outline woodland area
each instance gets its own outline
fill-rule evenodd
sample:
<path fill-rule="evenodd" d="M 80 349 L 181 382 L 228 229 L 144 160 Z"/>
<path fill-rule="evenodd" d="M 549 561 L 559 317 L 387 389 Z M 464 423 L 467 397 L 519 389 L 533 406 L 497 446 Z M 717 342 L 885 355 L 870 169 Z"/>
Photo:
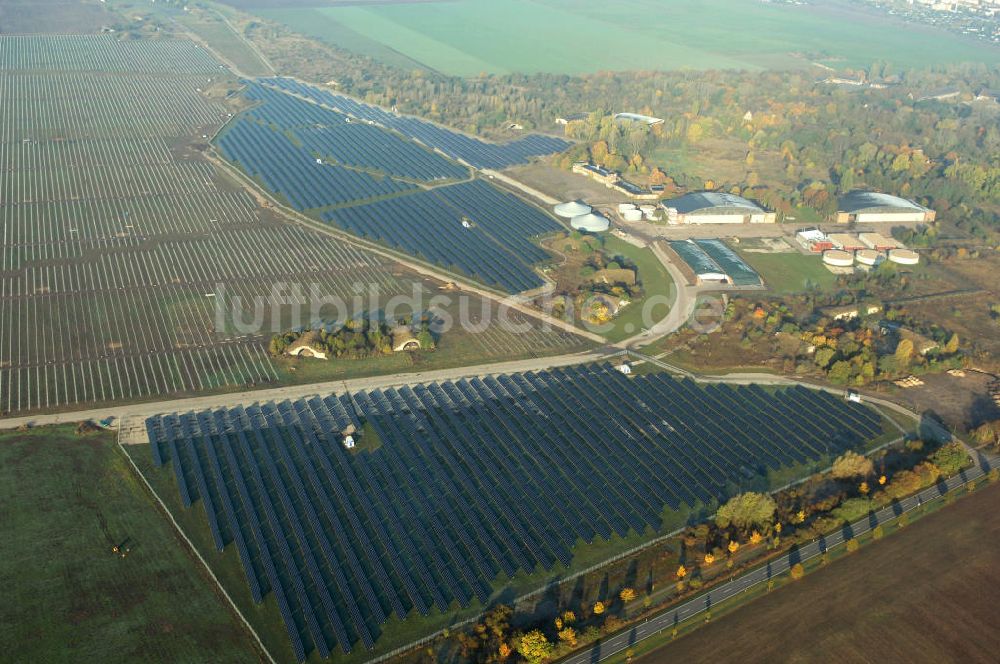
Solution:
<path fill-rule="evenodd" d="M 575 76 L 551 74 L 480 75 L 473 78 L 450 77 L 424 70 L 405 70 L 304 37 L 281 25 L 227 7 L 230 22 L 278 71 L 405 113 L 417 115 L 476 134 L 503 141 L 523 132 L 508 129 L 515 123 L 527 131 L 562 133 L 580 142 L 555 161 L 565 169 L 575 160 L 589 160 L 643 181 L 665 184 L 667 194 L 702 188 L 742 193 L 786 216 L 822 220 L 835 211 L 837 194 L 856 188 L 870 188 L 912 198 L 937 210 L 938 217 L 981 241 L 994 242 L 1000 232 L 1000 103 L 988 100 L 1000 87 L 1000 68 L 983 64 L 949 65 L 927 69 L 897 70 L 882 61 L 863 69 L 832 72 L 818 68 L 778 71 L 624 71 Z M 625 110 L 664 118 L 660 126 L 614 121 L 612 115 Z M 703 163 L 694 168 L 685 155 L 696 155 Z M 562 127 L 555 119 L 580 117 Z M 939 101 L 933 98 L 952 91 L 959 94 Z M 129 25 L 120 25 L 120 31 L 129 34 Z M 985 90 L 986 100 L 975 100 Z"/>
<path fill-rule="evenodd" d="M 436 661 L 444 654 L 462 661 L 487 664 L 506 661 L 536 664 L 569 654 L 577 648 L 619 631 L 630 622 L 652 614 L 663 604 L 674 603 L 767 558 L 837 530 L 961 470 L 971 461 L 961 445 L 910 440 L 903 446 L 886 448 L 868 457 L 850 451 L 834 460 L 830 470 L 773 495 L 753 492 L 739 493 L 720 506 L 713 520 L 688 527 L 675 538 L 659 546 L 663 560 L 672 563 L 667 578 L 649 578 L 635 585 L 606 586 L 599 600 L 583 602 L 581 597 L 548 608 L 548 616 L 526 618 L 507 605 L 497 606 L 466 630 L 440 636 L 437 642 L 411 659 L 422 663 Z M 850 553 L 858 549 L 858 541 L 851 538 L 846 547 Z M 885 534 L 881 526 L 874 529 L 873 538 L 879 539 Z M 1000 480 L 1000 472 L 992 471 L 990 481 Z"/>
<path fill-rule="evenodd" d="M 279 68 L 372 102 L 495 138 L 511 137 L 504 129 L 513 122 L 533 131 L 562 131 L 581 142 L 560 160 L 567 169 L 573 160 L 588 159 L 612 169 L 640 175 L 682 189 L 708 188 L 745 193 L 785 215 L 804 205 L 824 216 L 834 212 L 837 194 L 862 186 L 907 196 L 934 207 L 942 218 L 981 238 L 992 237 L 1000 227 L 1000 104 L 973 100 L 980 91 L 1000 89 L 1000 69 L 983 65 L 948 66 L 929 70 L 896 71 L 877 61 L 865 71 L 837 72 L 839 77 L 865 82 L 859 86 L 824 83 L 830 73 L 816 69 L 787 71 L 607 72 L 582 76 L 550 75 L 482 75 L 472 80 L 397 69 L 367 58 L 301 38 L 280 26 L 256 20 L 245 23 L 245 34 Z M 698 177 L 661 155 L 674 149 L 709 149 L 713 138 L 742 146 L 743 174 L 728 181 Z M 613 121 L 613 113 L 628 110 L 666 119 L 656 127 Z M 944 101 L 922 100 L 943 90 L 957 90 L 961 95 Z M 554 119 L 586 113 L 586 117 L 560 128 Z M 322 51 L 323 57 L 306 57 Z"/>

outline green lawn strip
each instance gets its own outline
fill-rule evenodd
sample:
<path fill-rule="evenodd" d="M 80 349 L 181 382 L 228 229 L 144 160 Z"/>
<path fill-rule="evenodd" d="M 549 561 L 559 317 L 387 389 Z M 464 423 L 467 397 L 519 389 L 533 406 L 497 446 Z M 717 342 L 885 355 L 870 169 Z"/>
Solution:
<path fill-rule="evenodd" d="M 623 256 L 638 267 L 637 277 L 643 288 L 643 296 L 624 307 L 612 322 L 612 329 L 607 332 L 600 331 L 611 344 L 641 333 L 642 329 L 653 324 L 668 314 L 667 304 L 651 307 L 648 321 L 644 321 L 643 308 L 652 297 L 671 304 L 674 291 L 673 281 L 664 266 L 649 248 L 639 248 L 611 235 L 606 235 L 604 239 L 604 248 L 610 257 Z"/>
<path fill-rule="evenodd" d="M 220 19 L 215 21 L 207 20 L 200 20 L 188 14 L 178 15 L 178 21 L 184 26 L 203 40 L 244 74 L 248 76 L 268 76 L 273 74 L 255 51 L 228 26 Z"/>
<path fill-rule="evenodd" d="M 797 252 L 761 253 L 737 250 L 741 257 L 761 275 L 768 290 L 773 293 L 784 294 L 800 292 L 817 288 L 827 290 L 836 285 L 836 276 L 825 268 L 819 255 L 804 255 Z"/>
<path fill-rule="evenodd" d="M 4 525 L 4 546 L 0 561 L 0 583 L 4 589 L 4 602 L 0 603 L 0 640 L 24 662 L 91 661 L 192 662 L 261 662 L 249 636 L 216 593 L 207 576 L 194 564 L 153 500 L 116 447 L 113 434 L 102 432 L 78 435 L 71 424 L 0 434 L 0 518 Z M 123 544 L 131 549 L 124 559 L 112 551 L 114 545 Z"/>

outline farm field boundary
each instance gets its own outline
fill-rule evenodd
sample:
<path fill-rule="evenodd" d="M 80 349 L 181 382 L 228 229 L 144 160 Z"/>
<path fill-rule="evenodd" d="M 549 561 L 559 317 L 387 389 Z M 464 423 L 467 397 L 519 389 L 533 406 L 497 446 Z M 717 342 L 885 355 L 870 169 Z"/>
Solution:
<path fill-rule="evenodd" d="M 812 62 L 840 67 L 864 67 L 879 59 L 903 66 L 929 66 L 947 62 L 1000 62 L 1000 50 L 985 42 L 956 35 L 941 29 L 907 23 L 843 1 L 810 5 L 766 4 L 727 0 L 713 3 L 710 11 L 699 1 L 642 0 L 611 10 L 600 0 L 507 0 L 501 4 L 489 0 L 469 0 L 445 3 L 381 3 L 326 6 L 247 8 L 301 33 L 410 70 L 417 64 L 447 74 L 473 78 L 483 72 L 500 74 L 541 72 L 573 74 L 642 69 L 731 69 L 804 68 Z M 922 46 L 926 41 L 936 44 L 932 52 Z"/>

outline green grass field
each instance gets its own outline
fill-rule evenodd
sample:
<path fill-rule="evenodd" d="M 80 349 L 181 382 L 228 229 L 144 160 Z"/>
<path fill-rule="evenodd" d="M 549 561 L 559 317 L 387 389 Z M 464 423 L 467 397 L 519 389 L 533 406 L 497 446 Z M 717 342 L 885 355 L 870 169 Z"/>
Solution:
<path fill-rule="evenodd" d="M 178 16 L 178 21 L 186 28 L 205 41 L 223 57 L 230 61 L 242 73 L 248 76 L 268 76 L 274 73 L 255 51 L 218 15 L 207 12 L 200 12 L 196 14 L 185 13 Z"/>
<path fill-rule="evenodd" d="M 0 603 L 0 640 L 11 660 L 0 654 L 0 660 L 26 662 L 261 662 L 245 630 L 213 592 L 211 582 L 183 548 L 172 529 L 117 448 L 110 433 L 75 434 L 72 425 L 0 434 L 0 522 L 4 523 L 0 575 L 4 601 Z M 132 549 L 124 560 L 112 552 L 112 546 L 125 542 Z"/>
<path fill-rule="evenodd" d="M 674 284 L 669 274 L 650 249 L 641 249 L 608 234 L 604 239 L 605 250 L 612 256 L 623 256 L 635 263 L 638 269 L 638 278 L 642 285 L 644 293 L 642 298 L 626 306 L 612 322 L 613 329 L 606 331 L 597 331 L 613 343 L 629 338 L 642 332 L 643 328 L 667 316 L 668 308 L 664 305 L 652 305 L 648 314 L 649 320 L 644 321 L 643 311 L 649 302 L 668 301 L 672 299 Z"/>
<path fill-rule="evenodd" d="M 405 68 L 418 65 L 452 75 L 473 76 L 480 73 L 543 72 L 576 74 L 603 70 L 666 69 L 756 69 L 802 67 L 812 60 L 835 66 L 867 66 L 878 59 L 910 67 L 956 62 L 1000 62 L 1000 49 L 933 28 L 907 24 L 837 0 L 805 6 L 760 3 L 752 0 L 636 0 L 615 4 L 593 0 L 459 0 L 450 2 L 388 3 L 359 4 L 254 10 L 257 14 L 286 24 L 300 32 Z"/>
<path fill-rule="evenodd" d="M 782 294 L 798 292 L 812 288 L 829 289 L 836 283 L 836 276 L 824 267 L 820 255 L 810 256 L 797 253 L 757 253 L 741 251 L 740 255 L 763 277 L 766 286 L 772 292 Z"/>

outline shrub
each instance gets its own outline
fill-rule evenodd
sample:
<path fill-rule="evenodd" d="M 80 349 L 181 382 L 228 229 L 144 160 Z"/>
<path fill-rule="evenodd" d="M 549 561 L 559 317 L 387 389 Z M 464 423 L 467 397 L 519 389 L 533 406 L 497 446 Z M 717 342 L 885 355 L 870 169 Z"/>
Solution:
<path fill-rule="evenodd" d="M 749 529 L 755 526 L 764 526 L 770 524 L 777 507 L 773 498 L 766 494 L 749 492 L 735 496 L 719 509 L 716 515 L 716 524 L 725 529 L 731 525 L 743 529 Z"/>
<path fill-rule="evenodd" d="M 803 578 L 805 574 L 804 566 L 800 563 L 797 563 L 791 567 L 790 571 L 790 575 L 793 580 L 799 580 Z"/>
<path fill-rule="evenodd" d="M 959 443 L 952 442 L 943 446 L 931 455 L 930 460 L 940 471 L 942 475 L 951 476 L 958 472 L 968 464 L 969 460 L 969 456 Z"/>
<path fill-rule="evenodd" d="M 845 522 L 850 523 L 866 516 L 872 510 L 872 500 L 864 497 L 859 497 L 846 500 L 833 513 L 837 518 Z"/>
<path fill-rule="evenodd" d="M 871 475 L 874 470 L 873 462 L 869 458 L 851 451 L 850 450 L 835 460 L 830 474 L 837 479 L 849 479 L 857 477 L 865 477 Z"/>

